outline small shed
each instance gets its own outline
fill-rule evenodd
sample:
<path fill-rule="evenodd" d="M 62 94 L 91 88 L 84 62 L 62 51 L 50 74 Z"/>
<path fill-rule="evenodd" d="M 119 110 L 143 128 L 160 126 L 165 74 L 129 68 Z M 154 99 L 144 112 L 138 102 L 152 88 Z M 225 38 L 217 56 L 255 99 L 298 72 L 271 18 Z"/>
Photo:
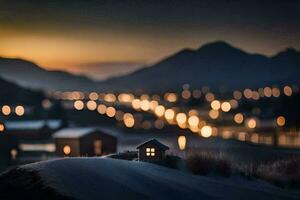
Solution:
<path fill-rule="evenodd" d="M 53 138 L 55 139 L 56 149 L 56 154 L 59 156 L 69 156 L 73 157 L 80 156 L 98 156 L 110 154 L 116 152 L 117 146 L 117 138 L 99 129 L 86 127 L 88 128 L 65 128 L 53 134 Z"/>
<path fill-rule="evenodd" d="M 165 156 L 165 151 L 169 149 L 169 147 L 163 144 L 157 140 L 156 139 L 152 139 L 144 143 L 137 146 L 138 152 L 139 150 L 138 157 L 139 161 L 155 162 L 159 162 L 164 160 Z"/>

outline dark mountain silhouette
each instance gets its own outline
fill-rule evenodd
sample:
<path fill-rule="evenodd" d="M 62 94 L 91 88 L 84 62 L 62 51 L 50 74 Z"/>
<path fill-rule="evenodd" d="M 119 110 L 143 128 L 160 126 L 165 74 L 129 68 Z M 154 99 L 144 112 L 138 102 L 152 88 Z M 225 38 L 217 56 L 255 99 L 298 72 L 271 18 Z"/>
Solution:
<path fill-rule="evenodd" d="M 94 82 L 86 77 L 82 76 L 77 76 L 66 72 L 60 71 L 48 71 L 43 69 L 34 63 L 21 59 L 16 59 L 0 58 L 0 76 L 6 79 L 17 83 L 25 87 L 37 89 L 56 90 L 85 90 L 94 87 Z"/>
<path fill-rule="evenodd" d="M 168 90 L 179 90 L 184 83 L 188 83 L 193 87 L 209 86 L 216 89 L 221 86 L 230 89 L 238 89 L 248 87 L 258 87 L 273 84 L 298 84 L 300 81 L 300 52 L 294 49 L 289 48 L 273 56 L 269 57 L 262 55 L 248 53 L 240 49 L 236 48 L 225 42 L 219 41 L 207 44 L 195 50 L 191 49 L 185 49 L 178 52 L 149 67 L 143 68 L 125 76 L 111 78 L 105 81 L 94 82 L 86 77 L 73 75 L 65 72 L 51 71 L 47 71 L 30 62 L 18 59 L 8 59 L 0 58 L 0 75 L 8 79 L 16 82 L 24 86 L 34 88 L 66 90 L 89 90 L 112 91 L 134 91 L 139 90 L 153 92 L 158 92 Z"/>
<path fill-rule="evenodd" d="M 25 89 L 13 83 L 4 80 L 0 78 L 0 97 L 1 95 L 0 101 L 0 105 L 8 104 L 11 105 L 17 104 L 32 105 L 39 105 L 44 98 L 45 98 L 43 92 L 39 91 L 34 91 L 27 89 Z"/>
<path fill-rule="evenodd" d="M 185 83 L 189 83 L 193 87 L 209 86 L 213 88 L 217 88 L 221 86 L 231 89 L 250 87 L 256 87 L 263 86 L 267 84 L 288 83 L 299 83 L 300 71 L 300 53 L 293 49 L 288 49 L 272 57 L 268 57 L 257 54 L 250 54 L 242 50 L 236 48 L 224 42 L 216 42 L 207 44 L 196 50 L 186 49 L 179 52 L 150 67 L 139 70 L 129 75 L 117 78 L 110 79 L 102 83 L 107 88 L 111 90 L 121 88 L 125 90 L 135 90 L 139 89 L 148 91 L 167 90 L 179 88 Z"/>

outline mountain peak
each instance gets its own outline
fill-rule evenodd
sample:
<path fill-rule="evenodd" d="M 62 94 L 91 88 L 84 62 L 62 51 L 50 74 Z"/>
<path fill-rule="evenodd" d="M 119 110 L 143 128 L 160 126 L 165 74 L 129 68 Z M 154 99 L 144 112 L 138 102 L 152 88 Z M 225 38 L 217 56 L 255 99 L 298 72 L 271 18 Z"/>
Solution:
<path fill-rule="evenodd" d="M 215 54 L 224 54 L 239 53 L 237 54 L 246 53 L 240 49 L 235 47 L 228 43 L 224 41 L 216 41 L 204 45 L 200 47 L 197 51 L 202 53 L 205 52 Z"/>
<path fill-rule="evenodd" d="M 287 48 L 283 51 L 280 52 L 274 56 L 272 57 L 274 58 L 278 58 L 276 59 L 281 58 L 281 59 L 284 58 L 291 59 L 300 60 L 300 52 L 294 48 L 290 47 Z"/>

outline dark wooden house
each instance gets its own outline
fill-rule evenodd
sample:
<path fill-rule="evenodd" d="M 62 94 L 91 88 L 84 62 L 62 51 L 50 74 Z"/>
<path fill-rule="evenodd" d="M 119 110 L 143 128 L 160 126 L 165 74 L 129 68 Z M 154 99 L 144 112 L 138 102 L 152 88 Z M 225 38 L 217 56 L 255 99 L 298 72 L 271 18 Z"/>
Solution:
<path fill-rule="evenodd" d="M 139 152 L 138 155 L 139 161 L 155 162 L 159 162 L 164 160 L 165 156 L 165 151 L 169 149 L 169 147 L 163 144 L 157 140 L 156 139 L 152 139 L 138 146 L 137 148 Z"/>
<path fill-rule="evenodd" d="M 27 141 L 31 142 L 35 140 L 39 140 L 50 139 L 52 134 L 58 130 L 63 127 L 63 122 L 60 120 L 26 120 L 24 121 L 10 121 L 4 122 L 6 131 L 6 134 L 10 135 L 12 137 L 17 141 L 21 143 L 21 142 L 25 142 Z"/>
<path fill-rule="evenodd" d="M 11 152 L 14 158 L 15 156 L 16 160 L 20 159 L 25 162 L 30 161 L 38 161 L 50 156 L 54 154 L 55 148 L 53 143 L 52 134 L 60 129 L 64 126 L 62 120 L 56 119 L 51 119 L 47 120 L 13 120 L 5 121 L 4 124 L 5 130 L 3 134 L 13 142 L 17 146 L 13 148 Z"/>
<path fill-rule="evenodd" d="M 59 156 L 68 156 L 72 157 L 83 156 L 98 156 L 110 154 L 116 152 L 117 148 L 117 138 L 107 133 L 102 130 L 95 128 L 65 128 L 53 134 L 53 138 L 55 139 L 56 149 L 56 154 Z"/>

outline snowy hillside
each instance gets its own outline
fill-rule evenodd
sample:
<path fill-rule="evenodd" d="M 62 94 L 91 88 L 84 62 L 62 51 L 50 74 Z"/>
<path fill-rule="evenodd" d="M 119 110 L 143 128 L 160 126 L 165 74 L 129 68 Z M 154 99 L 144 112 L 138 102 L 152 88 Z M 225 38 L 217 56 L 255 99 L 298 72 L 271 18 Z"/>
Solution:
<path fill-rule="evenodd" d="M 35 187 L 34 180 L 41 180 L 44 185 L 42 189 L 52 189 L 62 195 L 70 197 L 65 199 L 91 200 L 108 199 L 183 199 L 256 199 L 295 199 L 299 198 L 300 192 L 281 189 L 263 182 L 255 181 L 248 181 L 241 178 L 216 178 L 196 176 L 159 166 L 147 163 L 119 160 L 99 158 L 71 158 L 69 159 L 62 159 L 26 165 L 18 169 L 24 172 L 34 172 L 40 177 L 32 176 L 30 180 L 22 179 L 22 172 L 19 176 L 12 175 L 9 181 L 9 172 L 0 176 L 0 197 L 6 193 L 5 199 L 10 196 L 9 191 L 15 196 L 21 180 L 26 182 L 26 188 L 29 190 Z M 22 198 L 22 192 L 17 192 Z M 3 176 L 7 183 L 3 183 Z M 34 196 L 34 192 L 30 194 Z M 43 199 L 51 199 L 46 197 Z"/>

